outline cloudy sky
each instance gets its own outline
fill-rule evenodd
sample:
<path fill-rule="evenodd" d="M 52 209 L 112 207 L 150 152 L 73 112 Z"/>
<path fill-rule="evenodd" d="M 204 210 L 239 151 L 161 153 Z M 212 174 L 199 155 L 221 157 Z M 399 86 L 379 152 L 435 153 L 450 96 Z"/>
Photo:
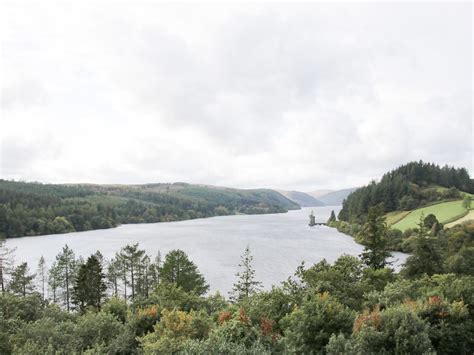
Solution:
<path fill-rule="evenodd" d="M 443 3 L 355 4 L 168 5 L 129 1 L 68 3 L 43 1 L 35 5 L 16 1 L 0 4 L 1 59 L 0 64 L 1 107 L 0 126 L 1 151 L 0 178 L 56 182 L 137 183 L 182 181 L 248 188 L 263 187 L 306 190 L 358 186 L 405 162 L 418 159 L 467 167 L 473 175 L 472 48 L 472 5 Z"/>

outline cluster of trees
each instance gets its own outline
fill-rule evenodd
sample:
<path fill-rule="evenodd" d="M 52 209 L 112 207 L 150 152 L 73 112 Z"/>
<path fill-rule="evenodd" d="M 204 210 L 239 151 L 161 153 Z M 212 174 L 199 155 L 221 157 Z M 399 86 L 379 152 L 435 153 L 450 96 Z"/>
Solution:
<path fill-rule="evenodd" d="M 63 233 L 110 228 L 126 223 L 150 223 L 190 219 L 239 213 L 253 214 L 285 212 L 291 208 L 298 208 L 295 204 L 274 191 L 268 190 L 251 190 L 215 189 L 184 184 L 172 184 L 173 189 L 162 188 L 157 190 L 156 185 L 130 186 L 69 185 L 53 185 L 0 180 L 0 237 L 15 237 Z"/>
<path fill-rule="evenodd" d="M 124 246 L 111 260 L 105 260 L 99 251 L 85 259 L 76 258 L 74 251 L 66 245 L 48 268 L 43 257 L 39 261 L 36 274 L 31 274 L 26 261 L 13 268 L 12 252 L 2 243 L 0 247 L 0 269 L 2 293 L 9 292 L 21 296 L 38 292 L 43 300 L 56 304 L 68 311 L 74 310 L 83 313 L 89 310 L 100 310 L 104 299 L 109 296 L 130 301 L 147 299 L 152 291 L 161 283 L 172 284 L 186 292 L 191 292 L 197 295 L 201 295 L 207 292 L 209 287 L 193 262 L 189 260 L 186 254 L 180 250 L 171 250 L 162 261 L 159 251 L 153 261 L 137 244 Z"/>
<path fill-rule="evenodd" d="M 73 251 L 66 245 L 47 272 L 44 260 L 40 260 L 36 277 L 29 273 L 26 263 L 18 265 L 9 276 L 5 289 L 0 298 L 0 353 L 37 354 L 69 353 L 216 354 L 268 354 L 279 353 L 316 354 L 414 353 L 471 354 L 474 348 L 474 223 L 462 225 L 445 234 L 436 231 L 436 221 L 429 217 L 420 222 L 412 253 L 399 274 L 390 269 L 386 227 L 381 206 L 369 208 L 367 221 L 361 228 L 360 234 L 366 245 L 360 257 L 344 255 L 331 264 L 324 260 L 307 268 L 303 262 L 288 280 L 263 292 L 252 265 L 252 256 L 248 247 L 243 253 L 236 282 L 228 300 L 217 293 L 209 296 L 207 283 L 193 262 L 180 249 L 169 252 L 162 261 L 159 253 L 153 260 L 136 245 L 129 245 L 121 249 L 112 260 L 106 261 L 98 252 L 84 260 L 75 257 Z M 49 284 L 50 292 L 49 298 L 44 296 L 45 284 Z M 451 250 L 449 258 L 442 254 L 444 248 Z"/>
<path fill-rule="evenodd" d="M 342 221 L 331 221 L 329 225 L 336 228 L 341 232 L 353 236 L 358 243 L 369 247 L 374 243 L 382 243 L 385 249 L 405 252 L 411 254 L 408 260 L 413 263 L 408 263 L 404 271 L 413 270 L 409 273 L 424 273 L 430 274 L 441 272 L 452 272 L 469 275 L 474 273 L 474 224 L 468 222 L 446 229 L 432 213 L 426 216 L 422 215 L 417 227 L 413 229 L 408 229 L 404 232 L 388 228 L 385 222 L 383 209 L 382 205 L 371 206 L 364 225 Z M 379 222 L 375 223 L 372 230 L 367 230 L 367 222 L 375 220 Z M 375 235 L 384 236 L 381 240 L 367 238 L 375 231 Z M 433 267 L 433 272 L 428 270 Z"/>
<path fill-rule="evenodd" d="M 382 203 L 386 212 L 401 210 L 410 210 L 437 201 L 462 198 L 460 191 L 474 193 L 474 180 L 470 179 L 467 169 L 446 166 L 442 167 L 437 165 L 420 161 L 406 164 L 384 175 L 378 183 L 374 182 L 351 193 L 343 203 L 339 216 L 339 220 L 362 223 L 367 215 L 369 207 Z M 439 185 L 446 189 L 438 189 Z"/>

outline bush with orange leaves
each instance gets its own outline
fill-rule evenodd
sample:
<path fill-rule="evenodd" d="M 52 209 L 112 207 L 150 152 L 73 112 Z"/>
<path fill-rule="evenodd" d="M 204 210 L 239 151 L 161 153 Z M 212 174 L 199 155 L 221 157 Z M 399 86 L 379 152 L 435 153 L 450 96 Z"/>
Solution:
<path fill-rule="evenodd" d="M 250 319 L 247 314 L 243 308 L 240 308 L 239 313 L 239 314 L 238 318 L 240 322 L 246 324 L 250 324 Z"/>
<path fill-rule="evenodd" d="M 269 336 L 273 335 L 273 321 L 267 318 L 262 318 L 260 321 L 260 329 L 261 333 L 265 336 Z"/>
<path fill-rule="evenodd" d="M 462 300 L 458 301 L 454 301 L 450 303 L 438 295 L 434 295 L 429 297 L 423 301 L 418 301 L 416 311 L 419 317 L 425 321 L 430 325 L 430 329 L 429 334 L 431 341 L 439 353 L 457 353 L 455 354 L 469 353 L 474 347 L 474 340 L 472 336 L 474 329 L 474 323 L 469 315 L 469 310 Z"/>
<path fill-rule="evenodd" d="M 357 316 L 354 322 L 353 329 L 353 333 L 359 333 L 361 329 L 365 326 L 370 326 L 378 330 L 380 329 L 381 323 L 380 312 L 378 308 L 377 308 L 372 311 L 367 310 Z"/>
<path fill-rule="evenodd" d="M 225 311 L 220 313 L 218 317 L 218 322 L 219 326 L 211 331 L 210 336 L 210 343 L 240 343 L 246 346 L 250 346 L 259 339 L 260 334 L 258 326 L 253 325 L 251 319 L 243 308 L 240 308 L 233 311 Z"/>
<path fill-rule="evenodd" d="M 135 336 L 141 336 L 146 334 L 152 331 L 154 326 L 160 319 L 161 315 L 161 311 L 159 306 L 153 305 L 151 306 L 137 309 L 136 311 L 129 316 L 132 327 L 135 331 Z"/>
<path fill-rule="evenodd" d="M 225 322 L 231 319 L 232 317 L 232 313 L 228 311 L 223 311 L 219 313 L 218 318 L 218 324 L 221 325 Z"/>

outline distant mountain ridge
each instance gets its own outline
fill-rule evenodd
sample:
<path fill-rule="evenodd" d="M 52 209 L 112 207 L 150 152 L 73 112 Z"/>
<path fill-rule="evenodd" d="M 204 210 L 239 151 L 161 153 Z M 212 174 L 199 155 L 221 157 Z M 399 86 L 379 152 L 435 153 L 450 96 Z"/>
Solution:
<path fill-rule="evenodd" d="M 358 188 L 355 187 L 333 191 L 327 193 L 319 196 L 317 197 L 324 205 L 329 206 L 333 206 L 342 205 L 343 201 L 354 191 Z"/>
<path fill-rule="evenodd" d="M 290 191 L 278 190 L 280 191 L 277 191 L 290 200 L 298 204 L 299 206 L 304 207 L 317 207 L 326 205 L 323 202 L 307 193 L 299 191 Z"/>
<path fill-rule="evenodd" d="M 316 198 L 318 198 L 332 192 L 336 191 L 337 190 L 327 189 L 319 189 L 306 193 Z"/>

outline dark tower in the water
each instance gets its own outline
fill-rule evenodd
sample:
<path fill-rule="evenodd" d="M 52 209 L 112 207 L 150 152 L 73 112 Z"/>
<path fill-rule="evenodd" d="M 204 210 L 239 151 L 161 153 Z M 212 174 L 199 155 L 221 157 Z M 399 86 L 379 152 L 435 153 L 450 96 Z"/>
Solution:
<path fill-rule="evenodd" d="M 314 226 L 316 225 L 315 221 L 315 217 L 313 212 L 313 210 L 309 216 L 310 220 L 309 222 L 309 226 Z"/>

